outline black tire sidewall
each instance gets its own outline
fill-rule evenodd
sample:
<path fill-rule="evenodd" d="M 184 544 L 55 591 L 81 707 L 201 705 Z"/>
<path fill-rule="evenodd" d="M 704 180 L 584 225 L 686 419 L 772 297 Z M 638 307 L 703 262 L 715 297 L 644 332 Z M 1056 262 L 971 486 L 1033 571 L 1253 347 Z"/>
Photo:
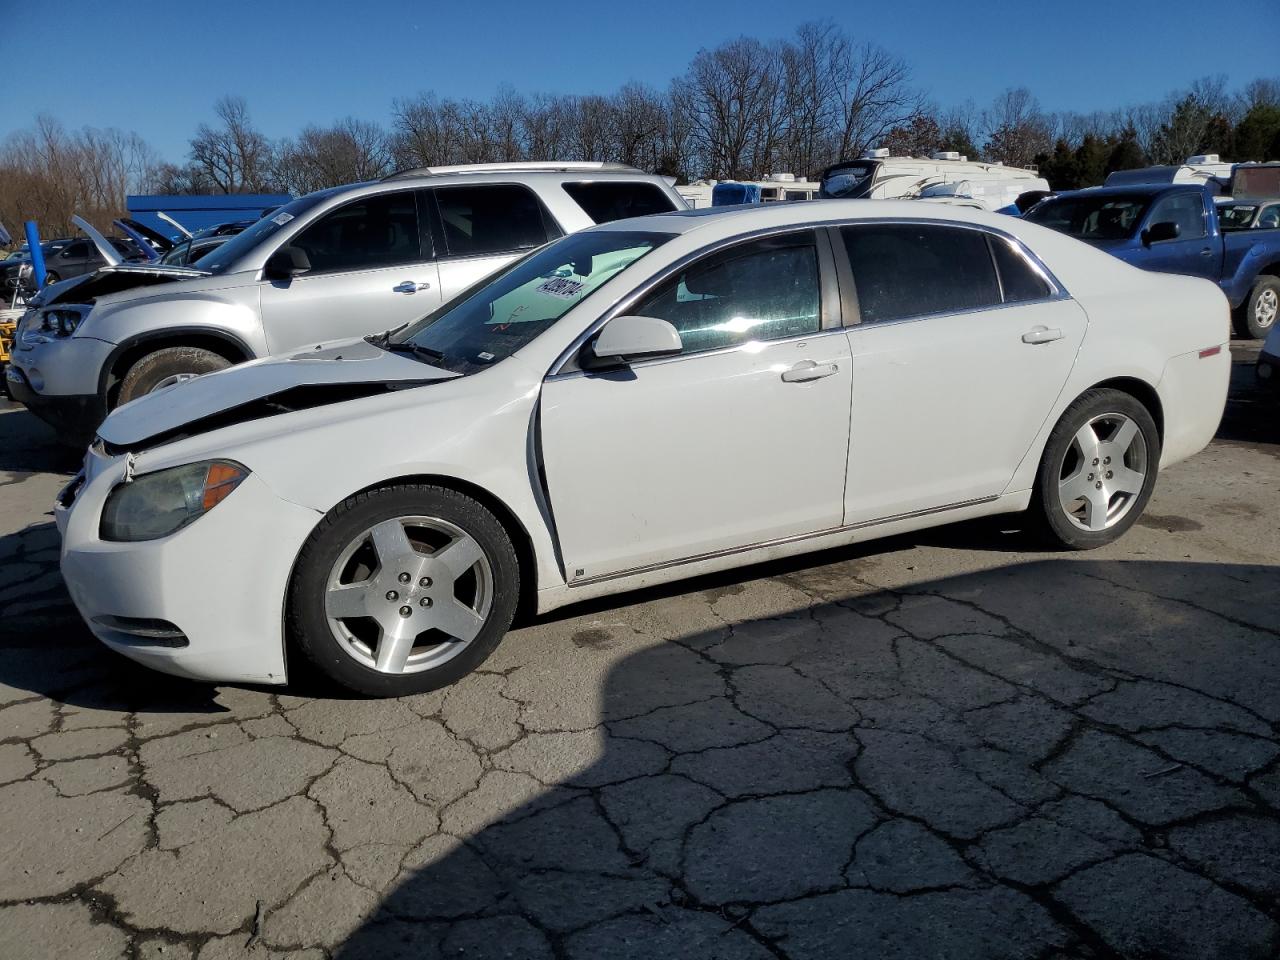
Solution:
<path fill-rule="evenodd" d="M 520 594 L 520 569 L 509 534 L 493 513 L 477 501 L 457 491 L 433 485 L 411 484 L 366 491 L 343 502 L 324 518 L 301 550 L 291 580 L 287 604 L 287 622 L 290 642 L 312 668 L 347 690 L 369 696 L 394 697 L 427 692 L 453 683 L 482 664 L 502 640 L 513 621 Z M 324 610 L 324 595 L 331 566 L 353 538 L 380 521 L 414 515 L 437 517 L 457 525 L 478 542 L 489 560 L 494 579 L 493 600 L 488 619 L 476 638 L 461 652 L 437 668 L 417 673 L 396 675 L 382 673 L 358 662 L 343 649 L 331 632 Z"/>
<path fill-rule="evenodd" d="M 1257 303 L 1263 291 L 1267 289 L 1273 289 L 1280 298 L 1280 277 L 1265 276 L 1259 278 L 1256 282 L 1250 293 L 1246 309 L 1244 313 L 1244 329 L 1239 332 L 1253 339 L 1264 339 L 1268 334 L 1275 324 L 1265 327 L 1259 327 L 1256 318 L 1256 311 Z"/>
<path fill-rule="evenodd" d="M 230 367 L 231 362 L 219 354 L 203 348 L 187 346 L 174 346 L 160 349 L 146 355 L 133 363 L 121 382 L 117 403 L 122 404 L 149 394 L 159 382 L 169 377 L 187 373 L 201 375 Z"/>
<path fill-rule="evenodd" d="M 1115 541 L 1137 522 L 1149 501 L 1157 479 L 1161 449 L 1159 433 L 1152 415 L 1142 403 L 1131 395 L 1119 390 L 1103 388 L 1088 391 L 1069 406 L 1051 432 L 1043 453 L 1037 474 L 1032 509 L 1043 533 L 1057 546 L 1078 550 L 1094 549 Z M 1143 487 L 1136 502 L 1115 526 L 1098 532 L 1082 530 L 1069 519 L 1061 507 L 1058 496 L 1058 478 L 1059 466 L 1074 435 L 1086 422 L 1106 413 L 1118 413 L 1127 416 L 1137 424 L 1147 445 L 1147 469 Z"/>

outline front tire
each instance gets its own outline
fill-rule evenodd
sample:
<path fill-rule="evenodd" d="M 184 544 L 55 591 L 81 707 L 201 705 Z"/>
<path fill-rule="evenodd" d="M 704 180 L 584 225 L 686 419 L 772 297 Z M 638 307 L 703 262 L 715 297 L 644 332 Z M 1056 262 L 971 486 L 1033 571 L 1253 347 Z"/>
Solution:
<path fill-rule="evenodd" d="M 1160 437 L 1150 411 L 1133 396 L 1115 389 L 1090 389 L 1067 408 L 1049 436 L 1037 475 L 1030 513 L 1047 539 L 1056 546 L 1079 550 L 1093 549 L 1117 540 L 1141 515 L 1155 486 L 1160 456 Z"/>
<path fill-rule="evenodd" d="M 1234 325 L 1238 336 L 1256 339 L 1264 339 L 1273 327 L 1280 312 L 1280 276 L 1264 275 L 1257 279 L 1247 299 L 1234 316 Z"/>
<path fill-rule="evenodd" d="M 300 654 L 330 680 L 356 693 L 391 698 L 425 692 L 453 683 L 480 665 L 495 649 L 513 622 L 520 593 L 520 572 L 515 550 L 503 524 L 484 505 L 452 489 L 417 483 L 357 493 L 329 512 L 302 549 L 291 581 L 287 609 L 289 637 Z"/>
<path fill-rule="evenodd" d="M 226 368 L 232 365 L 225 357 L 206 349 L 189 346 L 174 346 L 157 350 L 134 362 L 123 378 L 116 400 L 117 406 L 184 380 Z"/>

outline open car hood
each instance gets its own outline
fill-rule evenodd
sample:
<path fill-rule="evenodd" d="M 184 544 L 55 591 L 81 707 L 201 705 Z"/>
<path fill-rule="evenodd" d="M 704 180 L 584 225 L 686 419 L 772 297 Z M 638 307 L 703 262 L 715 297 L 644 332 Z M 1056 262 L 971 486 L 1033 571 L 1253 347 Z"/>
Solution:
<path fill-rule="evenodd" d="M 362 340 L 345 340 L 321 345 L 313 350 L 282 357 L 253 361 L 174 385 L 128 403 L 112 411 L 97 433 L 109 447 L 132 451 L 246 421 L 445 380 L 461 376 L 403 355 L 393 354 Z"/>
<path fill-rule="evenodd" d="M 99 298 L 135 288 L 169 282 L 210 276 L 211 272 L 195 268 L 151 262 L 147 263 L 122 263 L 103 267 L 90 274 L 84 274 L 47 287 L 42 293 L 46 295 L 39 305 L 47 305 L 63 303 L 94 303 Z"/>

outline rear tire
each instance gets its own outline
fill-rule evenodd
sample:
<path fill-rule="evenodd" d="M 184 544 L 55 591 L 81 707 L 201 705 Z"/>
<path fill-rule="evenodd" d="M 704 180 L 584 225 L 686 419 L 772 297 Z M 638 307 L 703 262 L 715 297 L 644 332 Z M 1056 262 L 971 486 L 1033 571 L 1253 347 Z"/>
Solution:
<path fill-rule="evenodd" d="M 1151 413 L 1134 396 L 1112 388 L 1090 389 L 1067 408 L 1048 438 L 1036 478 L 1029 514 L 1042 535 L 1051 545 L 1077 550 L 1093 549 L 1114 542 L 1137 521 L 1149 500 L 1156 481 L 1160 456 L 1160 437 Z"/>
<path fill-rule="evenodd" d="M 1236 332 L 1239 336 L 1254 339 L 1264 339 L 1273 327 L 1280 312 L 1280 277 L 1272 275 L 1261 275 L 1255 282 L 1245 302 L 1234 314 L 1233 319 Z"/>
<path fill-rule="evenodd" d="M 484 505 L 454 490 L 434 485 L 412 484 L 372 490 L 352 496 L 329 512 L 301 550 L 290 584 L 287 606 L 287 627 L 292 644 L 310 666 L 345 689 L 369 696 L 395 697 L 426 692 L 453 683 L 483 663 L 506 634 L 514 618 L 520 594 L 520 572 L 514 546 L 503 524 Z"/>
<path fill-rule="evenodd" d="M 123 404 L 179 381 L 226 368 L 232 365 L 228 359 L 210 350 L 189 346 L 175 346 L 158 349 L 136 361 L 129 369 L 122 381 L 116 400 L 116 405 Z"/>

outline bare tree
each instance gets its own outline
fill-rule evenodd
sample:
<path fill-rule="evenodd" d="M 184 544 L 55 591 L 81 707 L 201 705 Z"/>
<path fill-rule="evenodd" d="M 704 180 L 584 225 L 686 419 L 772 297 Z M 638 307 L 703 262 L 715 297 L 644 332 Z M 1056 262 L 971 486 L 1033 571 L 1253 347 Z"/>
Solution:
<path fill-rule="evenodd" d="M 201 122 L 190 144 L 190 161 L 219 193 L 256 193 L 272 189 L 271 176 L 273 164 L 272 146 L 265 136 L 254 128 L 250 120 L 246 99 L 236 96 L 226 96 L 217 101 L 214 109 L 219 122 L 215 127 Z"/>
<path fill-rule="evenodd" d="M 349 117 L 326 128 L 311 126 L 304 128 L 295 140 L 279 144 L 277 151 L 276 180 L 293 193 L 305 193 L 335 185 L 376 179 L 390 172 L 391 160 L 386 133 L 376 124 Z"/>
<path fill-rule="evenodd" d="M 987 137 L 984 152 L 989 159 L 1016 166 L 1024 167 L 1033 164 L 1037 155 L 1049 152 L 1053 144 L 1053 127 L 1049 117 L 1041 110 L 1039 103 L 1027 88 L 1010 88 L 996 98 L 984 116 L 984 128 Z"/>
<path fill-rule="evenodd" d="M 780 60 L 777 47 L 769 47 L 754 39 L 744 37 L 723 44 L 712 50 L 699 50 L 678 88 L 679 106 L 687 112 L 706 175 L 723 178 L 744 179 L 766 173 L 778 145 L 784 124 L 779 96 L 782 84 Z"/>
<path fill-rule="evenodd" d="M 149 147 L 135 134 L 112 129 L 85 128 L 70 133 L 52 117 L 39 116 L 32 128 L 13 135 L 0 148 L 0 221 L 12 228 L 28 219 L 36 219 L 45 234 L 72 232 L 71 215 L 78 214 L 107 230 L 111 220 L 125 213 L 127 195 L 140 189 L 155 158 Z"/>
<path fill-rule="evenodd" d="M 613 116 L 614 160 L 634 166 L 655 169 L 660 163 L 663 137 L 668 122 L 666 106 L 661 95 L 646 85 L 633 82 L 625 85 L 611 99 L 610 105 Z"/>
<path fill-rule="evenodd" d="M 839 65 L 838 83 L 840 107 L 836 140 L 835 159 L 843 159 L 855 156 L 878 143 L 892 128 L 906 123 L 923 110 L 924 102 L 922 96 L 910 87 L 910 71 L 904 61 L 870 41 L 856 46 L 850 46 Z"/>
<path fill-rule="evenodd" d="M 783 80 L 783 109 L 787 121 L 782 150 L 782 161 L 787 170 L 803 176 L 815 176 L 832 157 L 831 134 L 840 113 L 840 80 L 849 55 L 849 39 L 829 21 L 803 23 L 797 30 L 794 40 L 785 42 L 781 49 Z"/>

